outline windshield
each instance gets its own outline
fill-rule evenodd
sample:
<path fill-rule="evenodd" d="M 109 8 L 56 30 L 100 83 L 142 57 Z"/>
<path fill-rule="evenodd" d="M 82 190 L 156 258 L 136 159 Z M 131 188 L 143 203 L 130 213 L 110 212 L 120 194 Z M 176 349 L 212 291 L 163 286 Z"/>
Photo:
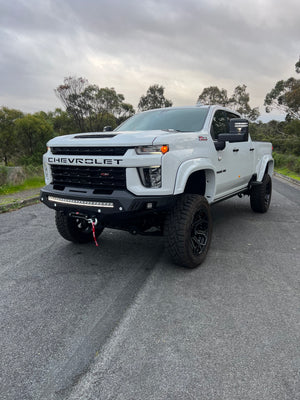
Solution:
<path fill-rule="evenodd" d="M 151 130 L 172 130 L 184 132 L 199 131 L 202 129 L 208 112 L 208 108 L 198 108 L 185 108 L 179 109 L 173 108 L 159 109 L 138 114 L 125 121 L 125 122 L 116 129 L 116 131 L 128 131 Z"/>

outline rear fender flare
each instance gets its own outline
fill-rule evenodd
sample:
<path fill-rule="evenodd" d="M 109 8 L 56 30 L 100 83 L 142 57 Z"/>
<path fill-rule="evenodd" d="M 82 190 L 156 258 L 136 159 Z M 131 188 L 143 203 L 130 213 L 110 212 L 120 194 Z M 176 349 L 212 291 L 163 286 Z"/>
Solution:
<path fill-rule="evenodd" d="M 269 155 L 266 155 L 262 157 L 261 161 L 258 166 L 257 171 L 257 181 L 262 181 L 266 171 L 267 171 L 270 176 L 272 177 L 274 170 L 274 162 L 273 158 Z"/>

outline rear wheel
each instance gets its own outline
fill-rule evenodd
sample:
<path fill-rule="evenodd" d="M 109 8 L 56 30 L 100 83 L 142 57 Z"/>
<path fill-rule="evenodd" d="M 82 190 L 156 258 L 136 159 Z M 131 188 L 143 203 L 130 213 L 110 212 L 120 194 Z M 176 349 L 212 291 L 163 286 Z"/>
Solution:
<path fill-rule="evenodd" d="M 93 240 L 92 226 L 84 219 L 71 217 L 60 212 L 56 211 L 55 220 L 57 229 L 61 236 L 65 239 L 72 242 L 77 243 L 85 243 L 92 242 Z M 103 232 L 103 228 L 96 225 L 95 230 L 96 238 Z"/>
<path fill-rule="evenodd" d="M 177 202 L 175 206 L 168 215 L 165 222 L 165 226 L 166 246 L 174 262 L 179 265 L 189 268 L 194 268 L 201 264 L 205 258 L 210 245 L 212 233 L 212 221 L 209 204 L 203 196 L 192 194 L 184 194 Z"/>
<path fill-rule="evenodd" d="M 261 184 L 253 186 L 252 187 L 250 193 L 250 201 L 251 207 L 254 212 L 263 213 L 267 212 L 268 209 L 271 201 L 272 189 L 272 182 L 271 177 L 267 174 L 265 174 Z"/>

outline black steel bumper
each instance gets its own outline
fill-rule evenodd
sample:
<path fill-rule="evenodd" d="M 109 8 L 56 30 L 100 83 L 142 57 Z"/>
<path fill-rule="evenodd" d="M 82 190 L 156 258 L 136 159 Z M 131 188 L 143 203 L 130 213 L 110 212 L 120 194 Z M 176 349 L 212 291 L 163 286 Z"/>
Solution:
<path fill-rule="evenodd" d="M 62 190 L 55 190 L 51 183 L 40 190 L 40 200 L 50 208 L 56 210 L 66 212 L 78 212 L 83 213 L 89 216 L 121 216 L 130 213 L 137 212 L 142 212 L 161 211 L 166 210 L 173 206 L 177 196 L 172 195 L 162 196 L 137 196 L 127 191 L 115 190 L 111 195 L 101 194 L 94 194 L 92 189 L 81 189 L 69 187 Z"/>

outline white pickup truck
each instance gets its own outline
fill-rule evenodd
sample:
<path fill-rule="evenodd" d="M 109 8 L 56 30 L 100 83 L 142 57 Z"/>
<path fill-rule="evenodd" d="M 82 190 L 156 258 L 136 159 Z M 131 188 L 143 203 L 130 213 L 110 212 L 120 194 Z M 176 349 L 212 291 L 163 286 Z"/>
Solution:
<path fill-rule="evenodd" d="M 190 268 L 200 265 L 207 253 L 212 237 L 212 220 L 209 205 L 236 195 L 249 195 L 252 210 L 261 213 L 268 211 L 271 198 L 272 185 L 271 178 L 274 166 L 271 143 L 253 142 L 248 132 L 248 121 L 228 109 L 216 106 L 195 106 L 191 107 L 175 107 L 151 110 L 133 116 L 113 131 L 107 127 L 104 132 L 81 133 L 57 137 L 47 142 L 48 150 L 43 159 L 46 185 L 41 191 L 41 201 L 56 211 L 56 226 L 62 237 L 76 243 L 86 243 L 95 240 L 105 227 L 126 230 L 133 234 L 164 235 L 167 247 L 175 263 Z"/>

